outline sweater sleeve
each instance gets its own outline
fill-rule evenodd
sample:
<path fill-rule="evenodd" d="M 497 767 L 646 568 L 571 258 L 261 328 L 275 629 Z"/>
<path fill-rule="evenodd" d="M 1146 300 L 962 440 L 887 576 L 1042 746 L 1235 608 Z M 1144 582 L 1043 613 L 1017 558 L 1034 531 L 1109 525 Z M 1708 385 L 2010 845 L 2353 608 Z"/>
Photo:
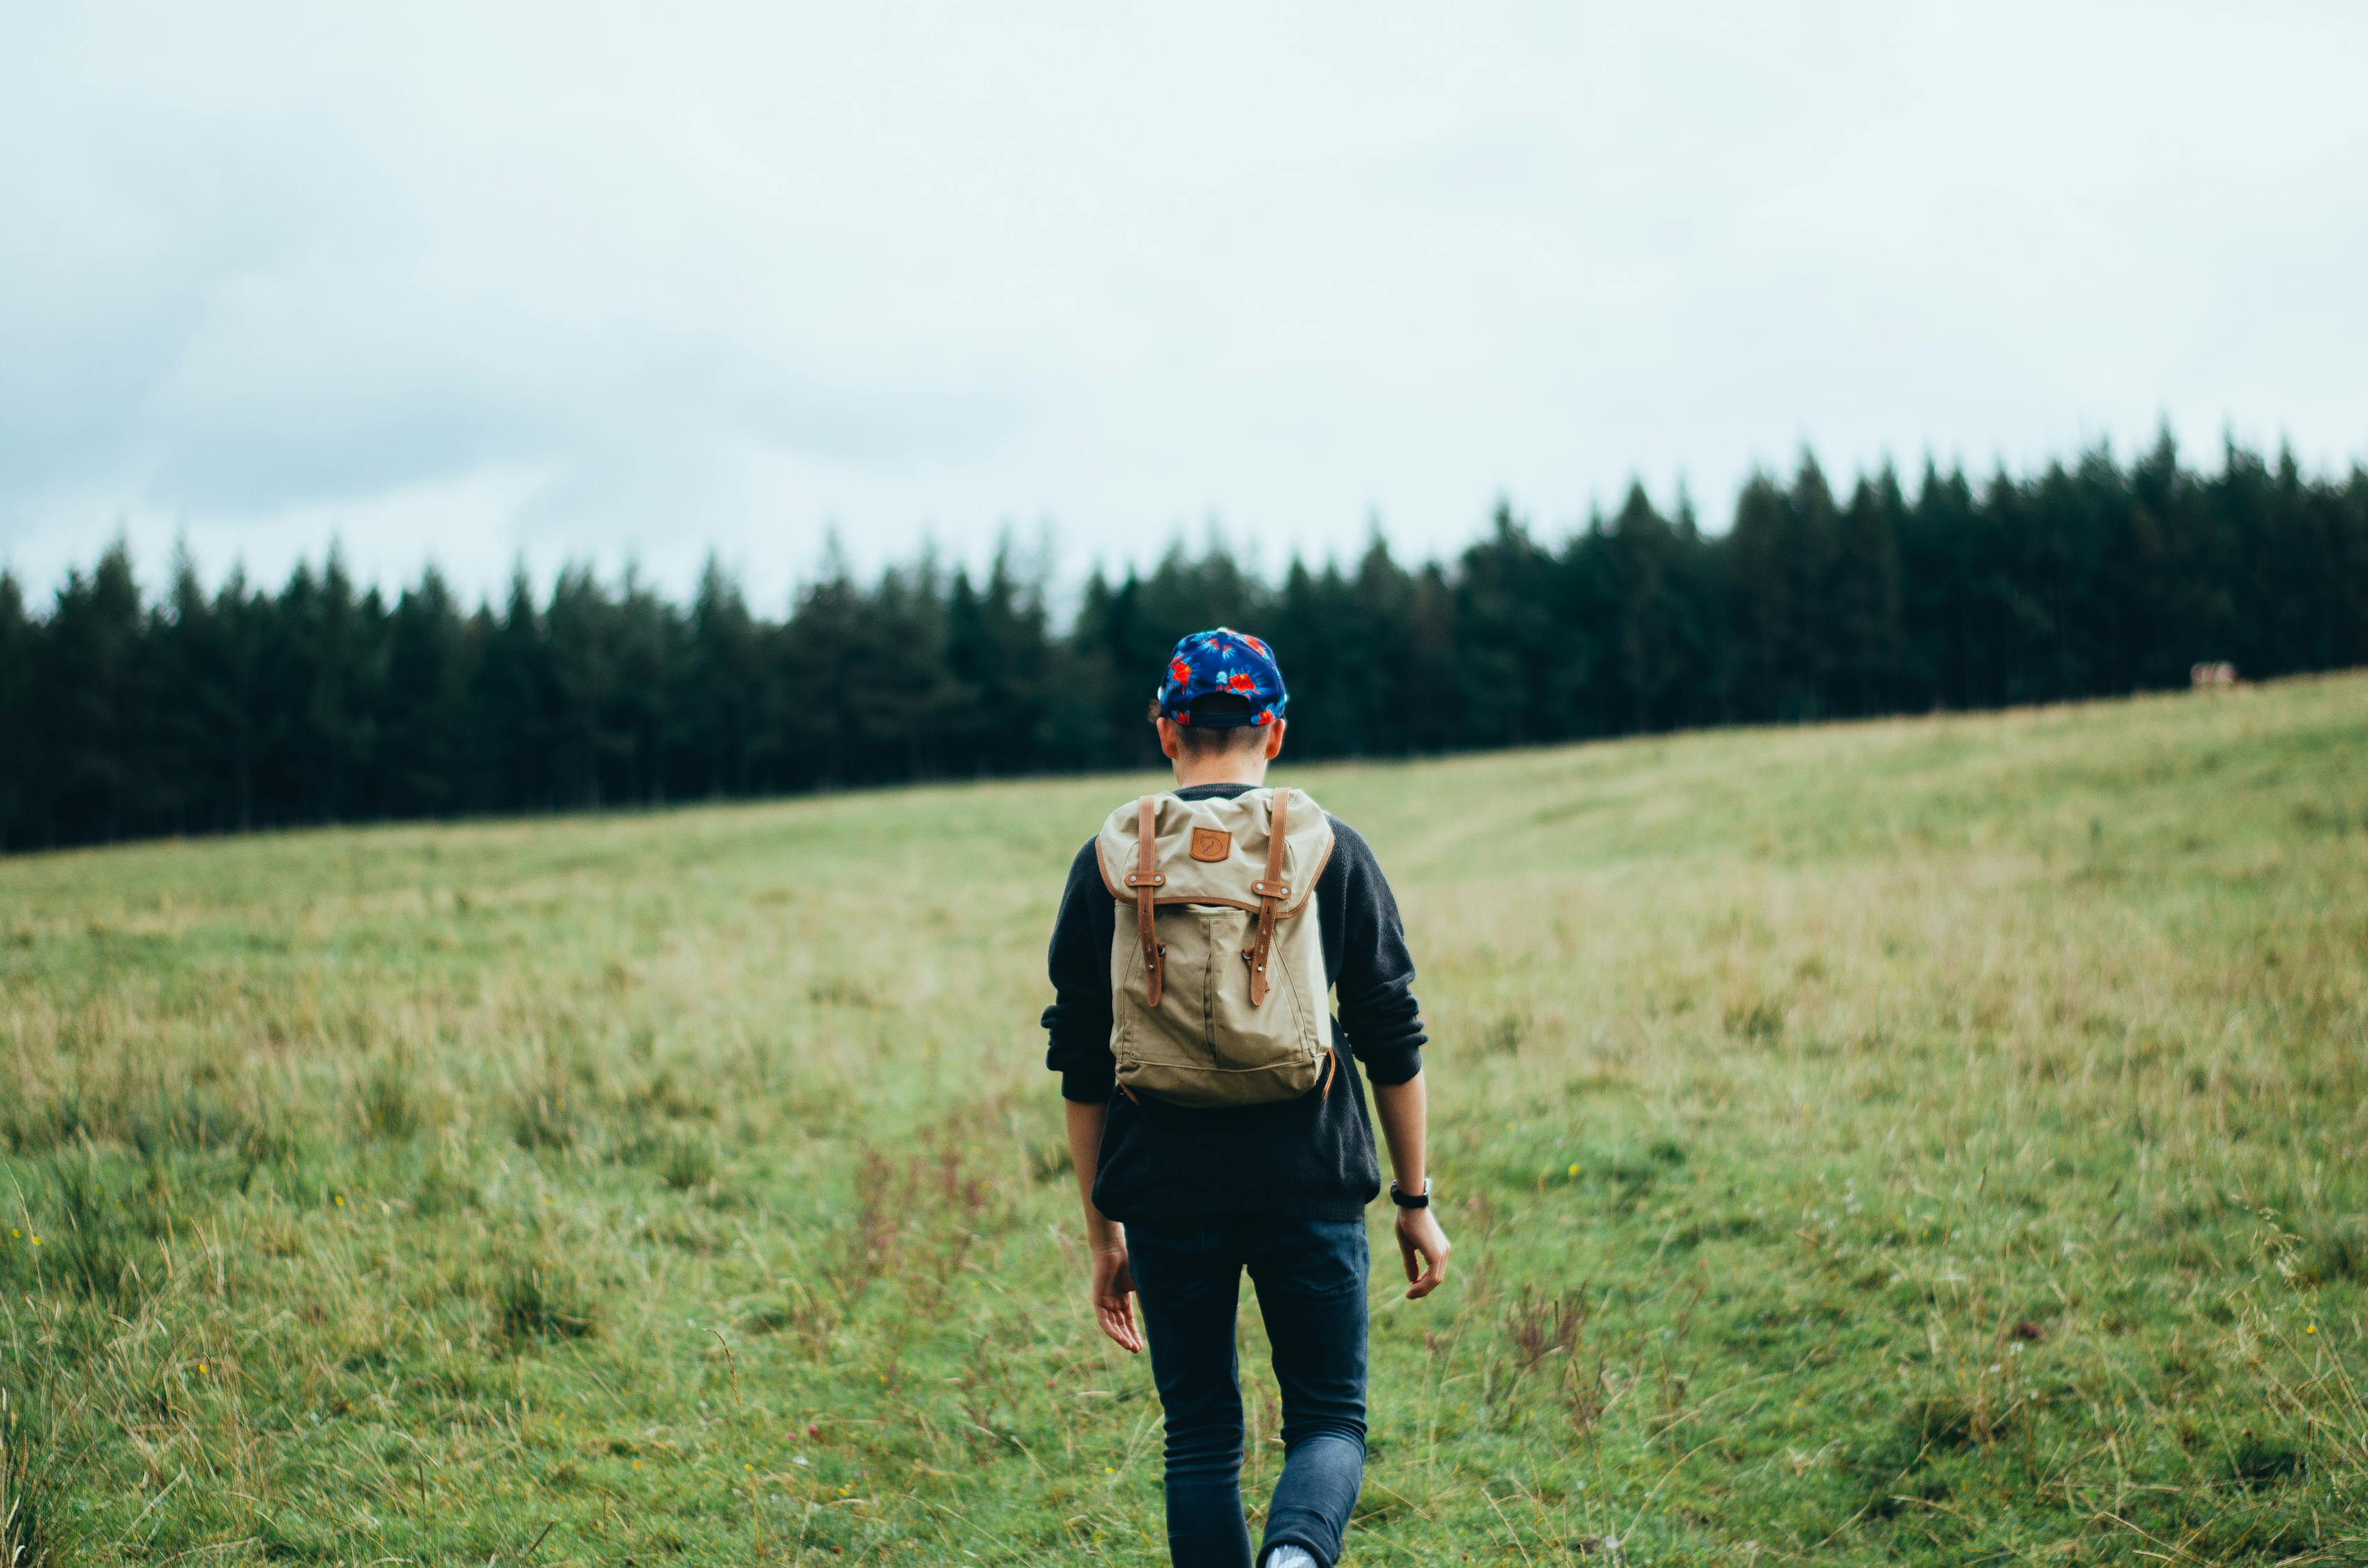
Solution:
<path fill-rule="evenodd" d="M 1341 962 L 1334 978 L 1338 1020 L 1351 1049 L 1374 1084 L 1394 1085 L 1409 1081 L 1422 1071 L 1421 1049 L 1428 1039 L 1413 985 L 1415 971 L 1395 896 L 1369 846 L 1354 829 L 1334 819 L 1335 850 L 1344 879 Z"/>
<path fill-rule="evenodd" d="M 1066 1099 L 1092 1103 L 1107 1102 L 1114 1090 L 1115 1063 L 1109 1045 L 1113 1017 L 1108 968 L 1115 921 L 1113 902 L 1101 880 L 1093 842 L 1088 840 L 1073 862 L 1050 942 L 1048 966 L 1055 1000 L 1042 1013 L 1042 1025 L 1049 1033 L 1046 1067 L 1062 1074 L 1062 1093 Z"/>

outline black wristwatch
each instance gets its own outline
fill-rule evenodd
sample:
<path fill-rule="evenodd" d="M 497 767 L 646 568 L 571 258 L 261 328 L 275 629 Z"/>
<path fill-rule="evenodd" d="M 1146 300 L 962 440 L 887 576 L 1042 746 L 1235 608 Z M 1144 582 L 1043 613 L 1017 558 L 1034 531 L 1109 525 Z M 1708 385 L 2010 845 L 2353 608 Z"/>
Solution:
<path fill-rule="evenodd" d="M 1430 1201 L 1431 1181 L 1427 1177 L 1420 1194 L 1409 1195 L 1402 1191 L 1394 1180 L 1389 1188 L 1389 1196 L 1393 1203 L 1401 1209 L 1418 1210 L 1427 1209 Z"/>

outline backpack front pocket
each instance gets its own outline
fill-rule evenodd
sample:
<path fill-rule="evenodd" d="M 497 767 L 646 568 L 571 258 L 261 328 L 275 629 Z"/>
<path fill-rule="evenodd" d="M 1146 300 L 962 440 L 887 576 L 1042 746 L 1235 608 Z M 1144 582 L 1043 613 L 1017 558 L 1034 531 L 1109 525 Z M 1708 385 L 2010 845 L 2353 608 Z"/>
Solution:
<path fill-rule="evenodd" d="M 1213 1077 L 1281 1074 L 1294 1077 L 1312 1058 L 1320 1061 L 1321 1042 L 1310 1026 L 1305 993 L 1297 974 L 1284 974 L 1259 1006 L 1250 1003 L 1247 952 L 1255 935 L 1255 917 L 1236 909 L 1220 906 L 1172 906 L 1157 911 L 1155 928 L 1164 950 L 1162 996 L 1156 1008 L 1148 1001 L 1147 972 L 1139 950 L 1124 966 L 1117 1042 L 1121 1066 L 1156 1067 Z"/>

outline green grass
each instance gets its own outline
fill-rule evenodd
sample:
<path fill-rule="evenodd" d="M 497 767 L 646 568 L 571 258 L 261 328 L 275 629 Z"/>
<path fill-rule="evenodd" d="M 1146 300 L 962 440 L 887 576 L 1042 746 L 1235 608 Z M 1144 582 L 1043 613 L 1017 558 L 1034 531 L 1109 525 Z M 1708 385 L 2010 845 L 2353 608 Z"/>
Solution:
<path fill-rule="evenodd" d="M 1410 1305 L 1375 1281 L 1372 1457 L 1350 1555 L 1358 1563 L 2368 1562 L 2368 677 L 2044 711 L 1665 739 L 1425 763 L 1289 770 L 1372 840 L 1401 892 L 1431 1025 L 1437 1176 L 1458 1267 L 1440 1297 Z M 1141 778 L 910 790 L 658 814 L 300 834 L 0 862 L 0 1512 L 17 1545 L 70 1562 L 1160 1562 L 1158 1419 L 1146 1372 L 1093 1333 L 1053 1080 L 1041 1070 L 1042 949 L 1068 855 Z M 1254 1495 L 1277 1471 L 1275 1394 L 1247 1312 Z"/>

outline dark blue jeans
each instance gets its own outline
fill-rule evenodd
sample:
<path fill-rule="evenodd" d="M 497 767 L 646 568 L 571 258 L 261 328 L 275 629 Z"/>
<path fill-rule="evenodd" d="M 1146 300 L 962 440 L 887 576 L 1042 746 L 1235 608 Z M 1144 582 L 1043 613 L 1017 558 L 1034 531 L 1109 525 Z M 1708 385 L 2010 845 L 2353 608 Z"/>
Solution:
<path fill-rule="evenodd" d="M 1264 1320 L 1281 1399 L 1285 1462 L 1269 1507 L 1260 1553 L 1285 1542 L 1297 1544 L 1328 1568 L 1340 1555 L 1342 1535 L 1360 1486 L 1365 1444 L 1368 1248 L 1363 1223 L 1265 1217 L 1129 1222 L 1127 1240 L 1166 1422 L 1166 1495 L 1169 1548 L 1175 1568 L 1250 1568 L 1252 1559 L 1238 1483 L 1245 1432 L 1235 1350 L 1239 1275 L 1247 1268 Z"/>

